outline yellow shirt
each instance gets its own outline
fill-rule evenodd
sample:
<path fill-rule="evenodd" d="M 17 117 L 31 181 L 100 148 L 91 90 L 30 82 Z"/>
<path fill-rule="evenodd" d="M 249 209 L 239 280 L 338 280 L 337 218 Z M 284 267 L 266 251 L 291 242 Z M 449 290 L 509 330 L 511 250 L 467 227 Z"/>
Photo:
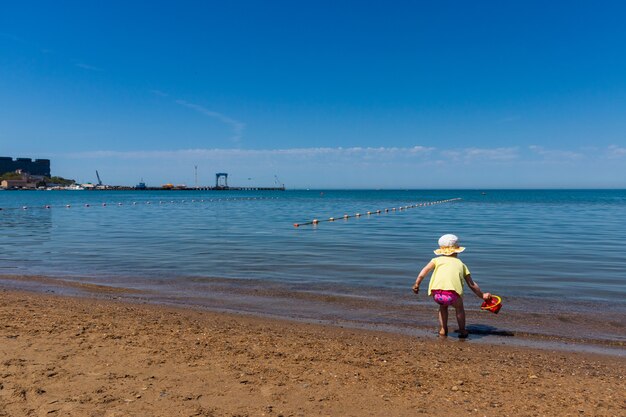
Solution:
<path fill-rule="evenodd" d="M 461 295 L 463 294 L 463 284 L 466 276 L 470 274 L 470 272 L 466 265 L 459 259 L 451 256 L 440 256 L 430 260 L 436 265 L 430 279 L 428 291 L 428 295 L 431 295 L 432 290 L 452 290 Z"/>

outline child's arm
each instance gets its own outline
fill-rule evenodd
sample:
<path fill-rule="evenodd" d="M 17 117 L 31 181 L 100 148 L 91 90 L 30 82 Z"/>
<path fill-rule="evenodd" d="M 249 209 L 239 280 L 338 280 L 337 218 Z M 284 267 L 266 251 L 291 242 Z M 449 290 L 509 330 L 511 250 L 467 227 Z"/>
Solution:
<path fill-rule="evenodd" d="M 416 294 L 420 293 L 419 292 L 419 287 L 421 283 L 428 274 L 435 268 L 435 264 L 431 261 L 422 269 L 417 278 L 415 283 L 412 288 L 413 292 Z"/>
<path fill-rule="evenodd" d="M 465 279 L 470 289 L 480 298 L 484 300 L 488 300 L 491 298 L 491 294 L 486 292 L 484 294 L 481 290 L 478 284 L 474 281 L 472 279 L 470 274 L 469 274 L 465 276 Z"/>

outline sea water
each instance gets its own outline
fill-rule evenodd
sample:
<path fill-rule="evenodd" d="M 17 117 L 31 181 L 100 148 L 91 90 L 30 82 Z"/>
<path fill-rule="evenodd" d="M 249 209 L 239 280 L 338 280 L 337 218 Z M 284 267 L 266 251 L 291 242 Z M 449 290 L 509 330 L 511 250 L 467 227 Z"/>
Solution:
<path fill-rule="evenodd" d="M 456 233 L 467 250 L 460 256 L 483 289 L 508 297 L 530 300 L 527 304 L 550 305 L 563 300 L 594 310 L 604 308 L 622 315 L 626 310 L 626 220 L 626 190 L 289 190 L 285 191 L 2 191 L 0 200 L 0 274 L 54 276 L 77 281 L 129 287 L 196 301 L 210 297 L 208 283 L 220 282 L 222 286 L 266 288 L 327 295 L 384 296 L 381 303 L 404 303 L 419 270 L 431 259 L 439 237 L 446 233 Z M 294 223 L 303 223 L 321 219 L 319 224 L 294 227 Z M 418 204 L 450 199 L 460 200 L 431 205 Z"/>

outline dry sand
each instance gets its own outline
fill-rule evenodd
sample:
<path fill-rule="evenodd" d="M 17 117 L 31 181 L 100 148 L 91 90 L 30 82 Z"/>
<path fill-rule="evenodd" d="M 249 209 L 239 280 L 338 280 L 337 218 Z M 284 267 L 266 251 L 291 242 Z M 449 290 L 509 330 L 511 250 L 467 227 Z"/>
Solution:
<path fill-rule="evenodd" d="M 0 416 L 320 416 L 413 416 L 418 414 L 433 416 L 467 415 L 488 416 L 626 416 L 626 358 L 480 344 L 450 338 L 436 341 L 382 333 L 159 306 L 3 290 L 0 294 Z"/>

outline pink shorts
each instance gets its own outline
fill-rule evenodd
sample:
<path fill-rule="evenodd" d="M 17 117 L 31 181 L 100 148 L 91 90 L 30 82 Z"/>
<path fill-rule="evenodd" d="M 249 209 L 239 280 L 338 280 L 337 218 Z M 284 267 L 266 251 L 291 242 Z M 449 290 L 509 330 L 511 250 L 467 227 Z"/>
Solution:
<path fill-rule="evenodd" d="M 434 301 L 439 304 L 445 306 L 449 306 L 455 303 L 460 297 L 460 295 L 454 291 L 450 290 L 432 290 L 431 292 Z"/>

